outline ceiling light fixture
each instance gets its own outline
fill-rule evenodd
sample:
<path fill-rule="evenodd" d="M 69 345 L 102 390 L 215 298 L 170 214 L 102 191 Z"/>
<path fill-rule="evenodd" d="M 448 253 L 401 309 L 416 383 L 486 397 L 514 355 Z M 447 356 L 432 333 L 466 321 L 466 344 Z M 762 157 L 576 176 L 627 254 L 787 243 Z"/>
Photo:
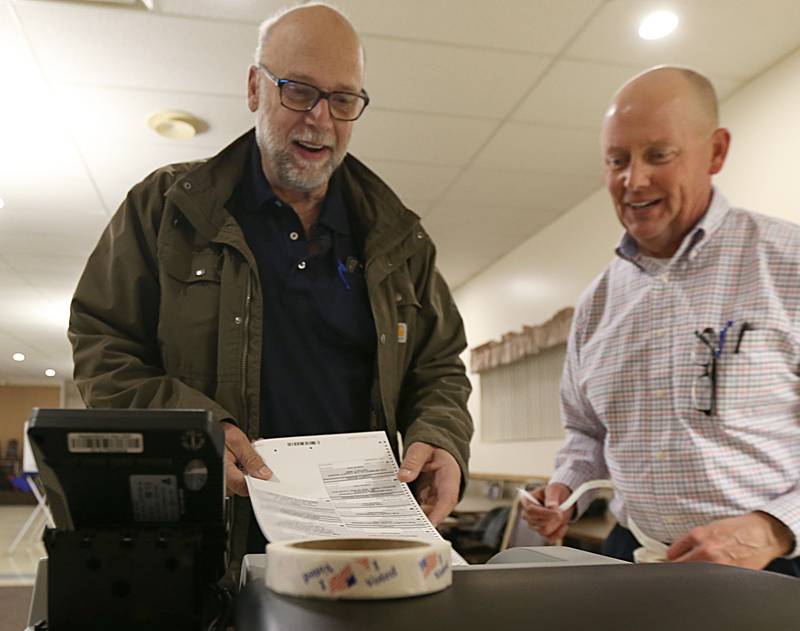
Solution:
<path fill-rule="evenodd" d="M 44 373 L 47 377 L 53 377 L 56 375 L 56 371 L 53 369 L 49 368 L 45 370 Z"/>
<path fill-rule="evenodd" d="M 4 208 L 5 204 L 4 200 L 0 196 L 0 209 Z"/>
<path fill-rule="evenodd" d="M 17 362 L 21 362 L 25 360 L 25 358 L 26 358 L 24 354 L 25 353 L 17 352 L 12 355 L 12 359 Z"/>
<path fill-rule="evenodd" d="M 161 136 L 175 140 L 183 140 L 191 138 L 207 129 L 207 125 L 202 121 L 190 113 L 174 110 L 164 110 L 151 115 L 148 119 L 148 126 Z"/>
<path fill-rule="evenodd" d="M 657 11 L 645 17 L 642 21 L 639 28 L 638 33 L 641 38 L 647 40 L 654 40 L 663 38 L 672 33 L 679 23 L 678 17 L 670 11 Z"/>

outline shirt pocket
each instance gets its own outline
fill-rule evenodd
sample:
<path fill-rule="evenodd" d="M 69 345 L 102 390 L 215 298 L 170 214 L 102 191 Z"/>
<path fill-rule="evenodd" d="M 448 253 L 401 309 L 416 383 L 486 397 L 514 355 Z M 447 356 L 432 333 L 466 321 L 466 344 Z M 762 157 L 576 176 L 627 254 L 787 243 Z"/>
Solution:
<path fill-rule="evenodd" d="M 220 303 L 221 255 L 213 250 L 183 251 L 169 246 L 162 249 L 159 258 L 161 269 L 161 302 L 158 334 L 164 366 L 170 374 L 192 378 L 207 378 L 216 374 Z"/>
<path fill-rule="evenodd" d="M 718 412 L 726 421 L 757 424 L 760 418 L 768 422 L 773 411 L 796 404 L 797 392 L 800 379 L 797 373 L 798 349 L 788 332 L 775 328 L 755 328 L 747 331 L 742 338 L 737 353 L 734 345 L 718 361 Z"/>

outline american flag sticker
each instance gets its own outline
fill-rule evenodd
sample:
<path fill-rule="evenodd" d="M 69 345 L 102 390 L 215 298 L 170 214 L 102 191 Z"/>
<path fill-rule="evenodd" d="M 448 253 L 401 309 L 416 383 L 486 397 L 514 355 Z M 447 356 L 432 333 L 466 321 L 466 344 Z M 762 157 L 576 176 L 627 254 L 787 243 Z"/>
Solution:
<path fill-rule="evenodd" d="M 350 565 L 347 565 L 337 574 L 330 579 L 328 585 L 331 593 L 346 590 L 356 584 L 357 580 L 353 573 Z"/>
<path fill-rule="evenodd" d="M 434 552 L 434 553 L 429 554 L 421 560 L 419 562 L 420 571 L 421 571 L 424 578 L 427 578 L 431 573 L 437 567 L 438 561 L 438 554 Z"/>
<path fill-rule="evenodd" d="M 362 557 L 358 559 L 356 559 L 355 563 L 356 563 L 366 570 L 370 569 L 371 562 L 370 564 L 370 559 L 367 557 Z"/>
<path fill-rule="evenodd" d="M 398 343 L 405 344 L 407 340 L 407 324 L 404 322 L 399 322 L 397 327 L 397 331 Z"/>

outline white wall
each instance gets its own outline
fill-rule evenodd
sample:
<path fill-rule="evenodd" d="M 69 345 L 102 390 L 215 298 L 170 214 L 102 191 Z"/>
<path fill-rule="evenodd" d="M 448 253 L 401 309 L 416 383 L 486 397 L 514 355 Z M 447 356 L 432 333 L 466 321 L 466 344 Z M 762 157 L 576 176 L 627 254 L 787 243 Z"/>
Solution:
<path fill-rule="evenodd" d="M 621 234 L 612 206 L 604 189 L 599 190 L 456 291 L 455 298 L 464 319 L 470 347 L 477 346 L 523 326 L 542 323 L 564 306 L 574 305 L 581 291 L 610 261 Z M 731 130 L 733 141 L 727 164 L 715 182 L 733 204 L 800 223 L 800 204 L 796 182 L 800 176 L 800 50 L 789 56 L 729 98 L 721 109 L 722 124 Z M 475 472 L 527 474 L 550 474 L 559 441 L 538 441 L 487 443 L 481 442 L 480 413 L 480 381 L 477 374 L 470 374 L 475 389 L 469 404 L 476 424 L 470 469 Z"/>

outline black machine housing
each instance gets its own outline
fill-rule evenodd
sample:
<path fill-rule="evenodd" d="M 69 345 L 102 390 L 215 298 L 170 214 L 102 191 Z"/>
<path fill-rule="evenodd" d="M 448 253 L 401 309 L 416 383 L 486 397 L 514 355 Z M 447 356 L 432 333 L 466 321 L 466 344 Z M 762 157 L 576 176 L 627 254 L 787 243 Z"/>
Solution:
<path fill-rule="evenodd" d="M 58 631 L 74 629 L 198 629 L 206 625 L 216 582 L 224 575 L 227 557 L 227 538 L 224 492 L 224 438 L 222 428 L 205 410 L 84 410 L 34 409 L 27 432 L 56 527 L 45 531 L 44 541 L 48 554 L 47 593 L 48 615 L 46 628 Z"/>

